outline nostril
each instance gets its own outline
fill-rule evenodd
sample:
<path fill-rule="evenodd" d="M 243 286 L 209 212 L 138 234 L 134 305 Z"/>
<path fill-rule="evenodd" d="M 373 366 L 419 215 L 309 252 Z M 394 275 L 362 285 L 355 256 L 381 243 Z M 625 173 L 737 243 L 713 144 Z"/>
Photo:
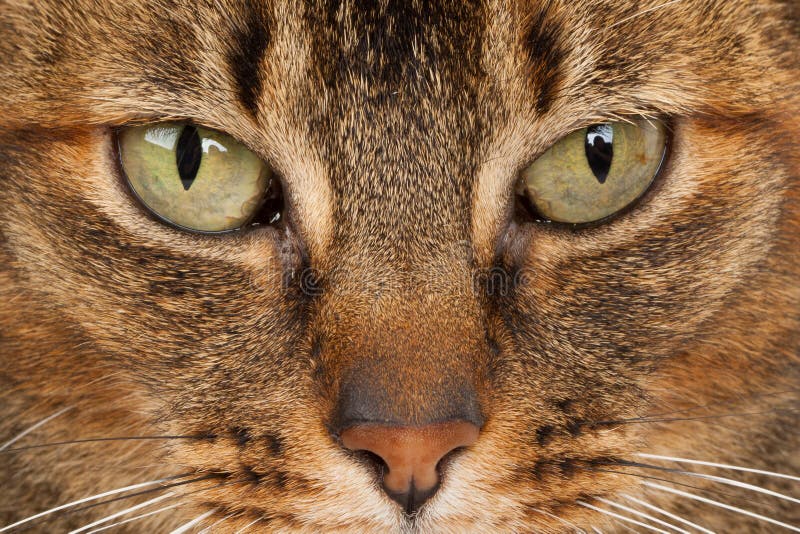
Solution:
<path fill-rule="evenodd" d="M 382 480 L 384 473 L 389 470 L 386 463 L 379 455 L 367 450 L 357 450 L 352 452 L 356 457 L 371 468 L 377 474 L 379 479 Z"/>
<path fill-rule="evenodd" d="M 472 444 L 478 439 L 479 427 L 466 421 L 452 421 L 417 427 L 362 424 L 345 429 L 340 435 L 343 446 L 357 452 L 372 463 L 386 493 L 401 505 L 408 514 L 413 513 L 436 492 L 440 485 L 440 472 L 457 452 Z"/>
<path fill-rule="evenodd" d="M 438 483 L 433 487 L 425 491 L 417 490 L 412 479 L 410 488 L 406 491 L 394 491 L 390 488 L 386 486 L 384 478 L 389 469 L 388 465 L 379 455 L 368 450 L 357 450 L 352 452 L 356 458 L 375 472 L 379 481 L 387 495 L 401 506 L 406 514 L 411 515 L 415 513 L 422 504 L 426 501 L 435 493 L 438 488 Z M 440 473 L 440 469 L 444 467 L 445 462 L 450 456 L 449 454 L 436 465 L 437 473 Z"/>
<path fill-rule="evenodd" d="M 453 449 L 443 456 L 436 465 L 436 469 L 440 476 L 441 477 L 448 467 L 449 464 L 458 456 L 468 448 L 464 446 L 460 446 Z"/>

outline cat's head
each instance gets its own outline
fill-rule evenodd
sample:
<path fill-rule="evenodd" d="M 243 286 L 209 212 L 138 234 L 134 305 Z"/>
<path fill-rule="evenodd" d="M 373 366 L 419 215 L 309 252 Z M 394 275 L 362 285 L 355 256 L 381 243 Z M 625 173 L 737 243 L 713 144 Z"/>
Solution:
<path fill-rule="evenodd" d="M 0 6 L 0 216 L 3 299 L 0 304 L 3 427 L 12 437 L 51 414 L 60 414 L 38 430 L 39 442 L 120 437 L 140 438 L 22 451 L 8 461 L 29 475 L 10 503 L 26 513 L 145 480 L 167 478 L 179 508 L 141 521 L 173 525 L 196 516 L 220 529 L 308 530 L 545 531 L 614 526 L 605 510 L 642 520 L 613 506 L 639 506 L 627 496 L 721 529 L 742 516 L 693 507 L 673 492 L 716 486 L 714 481 L 673 472 L 678 465 L 642 453 L 784 470 L 798 440 L 790 425 L 798 375 L 798 13 L 792 2 L 660 1 L 646 2 L 290 2 L 12 2 Z M 160 193 L 136 188 L 137 176 L 147 181 L 152 147 L 172 135 L 165 151 L 209 142 L 255 166 L 270 212 L 253 226 L 246 212 L 240 229 L 216 234 L 191 231 L 195 218 L 150 210 Z M 593 170 L 589 185 L 602 192 L 637 165 L 644 173 L 627 200 L 609 192 L 605 211 L 586 213 L 578 173 Z M 220 186 L 200 212 L 229 200 Z M 540 193 L 549 171 L 563 189 Z M 791 519 L 779 500 L 769 517 Z M 42 486 L 61 497 L 45 500 Z M 180 199 L 162 209 L 183 209 Z"/>

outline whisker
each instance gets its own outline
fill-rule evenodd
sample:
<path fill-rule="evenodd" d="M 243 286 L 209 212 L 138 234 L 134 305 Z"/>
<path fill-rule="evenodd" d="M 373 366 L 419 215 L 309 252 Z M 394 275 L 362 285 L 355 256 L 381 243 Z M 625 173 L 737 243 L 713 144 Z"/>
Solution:
<path fill-rule="evenodd" d="M 754 412 L 746 412 L 717 414 L 705 416 L 680 417 L 670 418 L 640 418 L 598 421 L 586 423 L 591 426 L 633 424 L 647 424 L 686 421 L 694 421 L 711 420 L 735 417 L 742 417 L 782 413 L 780 414 L 793 413 L 797 413 L 799 409 L 791 408 L 776 409 Z"/>
<path fill-rule="evenodd" d="M 686 471 L 676 471 L 677 473 L 688 476 L 710 480 L 726 485 L 737 487 L 764 494 L 784 500 L 800 504 L 800 500 L 779 492 L 772 491 L 764 488 L 728 478 L 705 474 Z"/>
<path fill-rule="evenodd" d="M 592 471 L 616 474 L 620 474 L 639 478 L 664 482 L 704 492 L 716 493 L 727 496 L 733 496 L 733 495 L 717 490 L 710 489 L 679 482 L 663 478 L 624 471 L 607 469 L 593 468 L 577 466 L 577 468 Z M 634 464 L 632 463 L 628 465 L 635 467 L 647 467 L 647 464 Z M 678 472 L 677 470 L 672 472 Z"/>
<path fill-rule="evenodd" d="M 111 514 L 105 517 L 77 529 L 70 531 L 69 534 L 77 534 L 92 529 L 92 528 L 117 518 L 126 514 L 146 507 L 175 495 L 174 491 L 167 493 L 146 501 L 120 511 Z"/>
<path fill-rule="evenodd" d="M 577 504 L 617 519 L 621 521 L 628 522 L 655 532 L 658 532 L 662 534 L 672 534 L 669 532 L 658 528 L 620 514 L 591 505 L 582 501 L 576 501 Z"/>
<path fill-rule="evenodd" d="M 572 527 L 582 534 L 586 534 L 585 531 L 573 523 L 547 511 L 538 508 L 528 507 L 528 509 L 533 511 L 555 519 L 561 523 L 566 525 Z"/>
<path fill-rule="evenodd" d="M 173 488 L 215 478 L 221 476 L 216 474 L 210 474 L 199 477 L 167 485 L 114 498 L 103 501 L 65 512 L 65 515 L 79 512 L 99 506 L 101 506 L 115 502 L 149 494 L 155 492 L 162 491 Z M 231 484 L 235 482 L 227 482 L 205 489 L 209 489 L 228 484 Z M 195 492 L 204 490 L 196 490 L 196 491 L 185 493 L 184 496 Z"/>
<path fill-rule="evenodd" d="M 717 534 L 712 531 L 665 510 L 640 499 L 638 499 L 626 494 L 621 494 L 621 496 L 642 506 L 649 509 L 662 514 L 674 520 L 691 527 L 705 534 Z"/>
<path fill-rule="evenodd" d="M 665 3 L 648 8 L 640 11 L 635 14 L 628 17 L 622 19 L 609 26 L 609 28 L 613 28 L 628 21 L 633 19 L 644 15 L 650 12 L 665 8 L 683 0 L 670 0 Z"/>
<path fill-rule="evenodd" d="M 701 492 L 720 496 L 733 499 L 740 498 L 738 495 L 712 487 L 702 487 L 680 482 L 670 479 L 618 470 L 603 469 L 595 468 L 584 468 L 582 469 L 618 474 L 636 477 L 645 480 L 652 480 L 667 483 L 673 486 L 677 486 L 687 488 Z M 620 460 L 618 465 L 623 465 L 645 469 L 653 469 L 671 474 L 682 475 L 686 474 L 693 475 L 693 473 L 680 470 L 656 466 L 640 463 Z M 759 506 L 766 506 L 771 509 L 773 508 L 762 502 L 752 501 Z"/>
<path fill-rule="evenodd" d="M 691 534 L 688 530 L 683 529 L 645 513 L 635 509 L 604 498 L 595 498 L 599 501 L 611 506 L 628 512 L 651 521 L 655 523 L 681 533 L 684 534 Z"/>
<path fill-rule="evenodd" d="M 740 488 L 764 494 L 784 500 L 800 504 L 800 499 L 795 498 L 788 495 L 743 482 L 728 478 L 708 474 L 682 470 L 647 464 L 620 460 L 618 465 L 622 465 L 666 472 L 674 474 L 704 479 L 714 481 L 726 485 Z M 694 489 L 703 490 L 703 488 L 687 485 L 686 486 Z M 672 481 L 667 481 L 671 483 L 681 485 Z M 647 477 L 651 479 L 656 477 Z"/>
<path fill-rule="evenodd" d="M 124 524 L 131 522 L 172 509 L 185 505 L 185 503 L 176 503 L 144 514 L 138 515 L 128 519 L 108 525 L 102 527 L 88 532 L 85 534 L 92 534 L 118 526 Z"/>
<path fill-rule="evenodd" d="M 221 523 L 234 516 L 235 514 L 236 513 L 231 513 L 208 526 L 202 529 L 198 534 L 206 534 L 210 532 L 213 527 Z"/>
<path fill-rule="evenodd" d="M 708 504 L 722 508 L 766 522 L 789 529 L 796 532 L 800 532 L 800 528 L 796 527 L 759 514 L 730 505 L 702 497 L 676 489 L 645 481 L 643 485 L 654 489 L 663 491 Z"/>
<path fill-rule="evenodd" d="M 3 451 L 11 445 L 28 434 L 33 431 L 66 412 L 74 408 L 70 406 L 62 409 L 51 415 L 43 419 L 31 426 L 0 446 L 0 451 Z"/>
<path fill-rule="evenodd" d="M 63 510 L 88 502 L 108 496 L 117 494 L 136 489 L 154 485 L 188 476 L 187 474 L 182 474 L 146 482 L 144 482 L 108 491 L 78 500 L 46 510 L 1 528 L 0 533 L 5 532 L 13 528 L 27 523 L 34 520 L 51 514 Z"/>
<path fill-rule="evenodd" d="M 216 436 L 210 435 L 166 435 L 162 436 L 131 436 L 115 437 L 93 438 L 65 441 L 53 442 L 14 448 L 2 451 L 3 454 L 12 453 L 35 449 L 67 445 L 91 443 L 116 441 L 154 440 L 189 439 L 194 439 L 198 440 L 207 439 L 211 439 Z"/>
<path fill-rule="evenodd" d="M 751 402 L 757 399 L 762 399 L 768 397 L 776 397 L 779 395 L 787 395 L 791 393 L 796 393 L 800 392 L 800 388 L 793 388 L 780 391 L 772 391 L 768 393 L 761 393 L 739 397 L 732 399 L 714 402 L 710 402 L 705 404 L 697 404 L 689 408 L 683 408 L 679 410 L 674 410 L 667 412 L 662 412 L 651 414 L 644 417 L 661 417 L 667 415 L 673 415 L 679 413 L 691 412 L 714 406 L 728 406 L 735 403 L 748 401 Z M 642 418 L 633 418 L 637 420 Z"/>
<path fill-rule="evenodd" d="M 800 388 L 795 388 L 786 390 L 772 392 L 759 394 L 749 395 L 744 398 L 739 398 L 732 400 L 727 400 L 714 402 L 703 404 L 697 404 L 691 407 L 663 412 L 654 413 L 647 416 L 636 417 L 619 420 L 622 421 L 633 421 L 650 419 L 655 418 L 661 418 L 665 416 L 696 411 L 713 407 L 724 406 L 733 404 L 737 402 L 751 401 L 768 397 L 773 397 L 788 394 L 792 394 L 800 392 Z"/>
<path fill-rule="evenodd" d="M 242 479 L 240 480 L 233 480 L 214 485 L 180 494 L 171 492 L 169 492 L 173 495 L 166 500 L 179 499 L 198 493 L 236 484 L 240 484 L 247 481 Z M 172 487 L 179 486 L 212 478 L 215 476 L 208 476 L 186 481 L 179 484 L 173 484 L 164 488 L 165 489 Z M 77 512 L 81 510 L 85 510 L 94 506 L 98 506 L 102 504 L 106 504 L 113 501 L 104 501 L 103 503 L 99 503 L 95 505 L 89 506 L 68 512 L 67 513 Z M 149 492 L 140 492 L 140 493 L 123 497 L 124 498 L 134 497 Z M 206 528 L 212 527 L 223 520 L 220 520 Z M 183 505 L 187 503 L 178 503 L 178 505 Z M 149 491 L 155 491 L 154 489 Z"/>
<path fill-rule="evenodd" d="M 157 488 L 143 491 L 128 495 L 111 499 L 66 512 L 67 514 L 80 512 L 91 508 L 111 503 L 119 500 L 123 500 L 139 496 L 157 491 L 161 491 L 175 487 L 211 479 L 221 476 L 217 474 L 210 474 L 204 476 Z M 247 481 L 243 479 L 239 479 L 225 482 L 179 494 L 173 494 L 169 499 L 183 498 L 190 495 L 211 490 L 230 485 L 239 484 Z"/>
<path fill-rule="evenodd" d="M 199 477 L 153 488 L 132 493 L 90 504 L 77 508 L 62 511 L 58 516 L 49 517 L 42 520 L 44 522 L 48 522 L 64 516 L 79 513 L 90 509 L 120 501 L 126 500 L 157 492 L 214 478 L 221 475 L 210 474 Z M 220 486 L 236 483 L 236 481 L 224 483 L 194 491 L 185 493 L 182 495 L 188 495 L 209 489 L 213 489 Z M 180 497 L 176 495 L 172 499 Z"/>
<path fill-rule="evenodd" d="M 261 521 L 264 517 L 260 517 L 257 519 L 249 523 L 240 529 L 235 532 L 234 534 L 241 534 L 247 530 L 250 527 Z"/>
<path fill-rule="evenodd" d="M 800 477 L 774 472 L 755 469 L 725 464 L 682 458 L 643 453 L 638 453 L 635 455 L 645 458 L 651 459 L 693 464 L 732 470 L 752 473 L 779 478 L 787 479 L 800 482 Z"/>
<path fill-rule="evenodd" d="M 188 531 L 193 527 L 198 524 L 211 515 L 217 511 L 215 510 L 210 510 L 179 527 L 171 531 L 170 534 L 181 534 Z"/>

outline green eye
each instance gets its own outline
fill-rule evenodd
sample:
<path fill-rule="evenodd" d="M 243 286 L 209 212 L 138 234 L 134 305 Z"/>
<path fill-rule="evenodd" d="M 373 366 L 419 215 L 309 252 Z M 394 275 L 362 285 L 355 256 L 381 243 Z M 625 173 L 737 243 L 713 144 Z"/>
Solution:
<path fill-rule="evenodd" d="M 662 122 L 639 119 L 632 122 L 618 122 L 597 124 L 574 132 L 557 142 L 522 172 L 518 190 L 525 204 L 543 218 L 558 222 L 577 224 L 598 221 L 614 214 L 631 204 L 647 190 L 657 174 L 665 152 L 666 142 L 666 131 Z"/>
<path fill-rule="evenodd" d="M 183 123 L 161 123 L 152 125 L 126 128 L 119 133 L 119 145 L 122 165 L 131 187 L 140 200 L 156 215 L 169 222 L 186 229 L 205 232 L 218 232 L 236 229 L 252 221 L 263 205 L 272 178 L 270 168 L 242 144 L 223 133 Z"/>

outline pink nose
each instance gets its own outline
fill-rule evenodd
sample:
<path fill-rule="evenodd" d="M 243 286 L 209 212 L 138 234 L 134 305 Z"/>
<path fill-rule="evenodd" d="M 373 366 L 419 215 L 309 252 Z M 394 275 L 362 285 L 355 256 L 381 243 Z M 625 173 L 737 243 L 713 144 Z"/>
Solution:
<path fill-rule="evenodd" d="M 455 449 L 472 445 L 478 439 L 479 429 L 475 424 L 464 421 L 452 421 L 416 427 L 408 426 L 387 426 L 375 424 L 363 424 L 349 427 L 340 434 L 343 445 L 347 448 L 356 451 L 368 451 L 378 456 L 385 464 L 388 471 L 383 474 L 383 485 L 387 494 L 402 505 L 407 513 L 412 513 L 436 492 L 439 484 L 439 475 L 437 467 L 442 459 Z"/>

